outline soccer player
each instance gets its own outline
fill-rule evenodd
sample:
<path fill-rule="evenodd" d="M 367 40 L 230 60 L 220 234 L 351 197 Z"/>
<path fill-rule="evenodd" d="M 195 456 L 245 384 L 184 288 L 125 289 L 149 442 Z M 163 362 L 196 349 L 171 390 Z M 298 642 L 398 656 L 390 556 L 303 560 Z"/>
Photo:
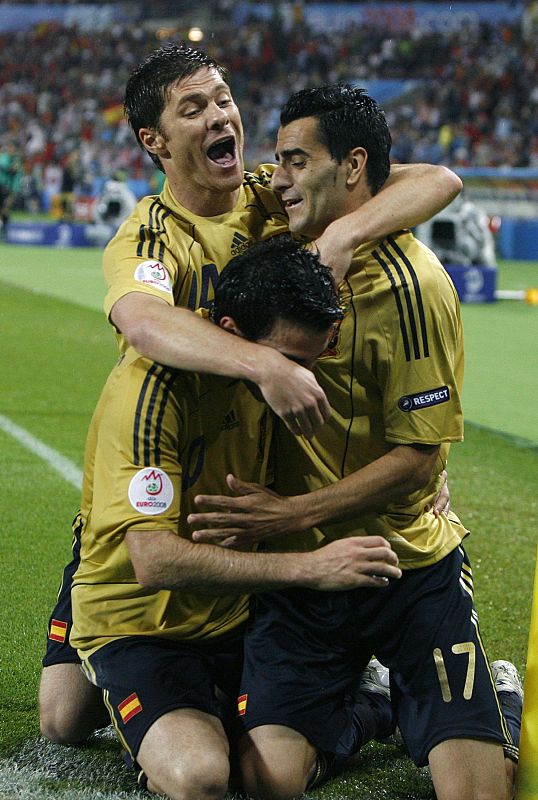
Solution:
<path fill-rule="evenodd" d="M 226 70 L 203 53 L 186 47 L 168 46 L 153 52 L 135 69 L 126 86 L 125 103 L 126 115 L 139 143 L 167 176 L 162 194 L 144 198 L 104 251 L 104 267 L 108 290 L 104 308 L 117 332 L 121 353 L 132 345 L 140 354 L 170 367 L 247 379 L 257 384 L 267 402 L 293 432 L 310 435 L 329 417 L 329 404 L 311 372 L 272 349 L 237 337 L 233 339 L 192 311 L 209 305 L 219 273 L 231 257 L 252 244 L 287 230 L 287 217 L 269 182 L 275 166 L 262 166 L 254 173 L 243 173 L 243 133 L 240 115 L 227 82 Z M 346 269 L 353 250 L 360 242 L 427 219 L 449 203 L 462 187 L 458 177 L 443 167 L 421 166 L 392 168 L 385 189 L 346 218 L 328 227 L 317 244 L 324 261 L 337 270 Z M 76 545 L 73 562 L 66 568 L 59 603 L 51 618 L 60 624 L 50 628 L 39 697 L 41 731 L 54 741 L 69 742 L 85 738 L 102 718 L 102 711 L 95 720 L 96 694 L 77 669 L 77 655 L 69 646 L 70 606 L 69 589 L 77 561 Z"/>
<path fill-rule="evenodd" d="M 318 552 L 281 554 L 231 551 L 212 545 L 192 544 L 186 520 L 197 492 L 225 488 L 225 474 L 231 469 L 245 472 L 251 480 L 265 482 L 271 439 L 271 412 L 241 381 L 170 369 L 139 355 L 128 347 L 106 383 L 90 426 L 85 455 L 81 510 L 77 532 L 80 543 L 80 563 L 72 579 L 73 625 L 70 644 L 77 647 L 87 679 L 100 688 L 122 746 L 150 789 L 178 800 L 223 798 L 228 788 L 230 747 L 214 687 L 233 700 L 237 697 L 242 665 L 242 641 L 250 592 L 296 585 L 331 591 L 361 586 L 378 587 L 401 576 L 394 553 L 382 537 L 356 537 L 335 542 Z M 310 250 L 297 249 L 292 241 L 275 245 L 266 261 L 257 258 L 255 273 L 256 291 L 267 298 L 255 324 L 259 342 L 309 367 L 327 346 L 332 326 L 342 313 L 331 273 Z M 216 299 L 215 323 L 237 335 L 250 337 L 229 313 L 230 302 L 225 295 Z M 239 298 L 244 277 L 240 273 L 232 285 L 232 295 Z"/>
<path fill-rule="evenodd" d="M 281 433 L 275 466 L 276 485 L 287 498 L 229 476 L 228 483 L 238 498 L 199 496 L 198 505 L 218 510 L 190 515 L 189 522 L 200 530 L 192 538 L 238 546 L 265 539 L 265 548 L 316 548 L 320 537 L 328 541 L 351 535 L 384 535 L 398 554 L 403 577 L 375 593 L 367 589 L 327 597 L 297 588 L 257 595 L 255 616 L 246 635 L 241 717 L 247 734 L 241 747 L 246 790 L 258 798 L 293 797 L 303 792 L 329 757 L 336 764 L 361 746 L 347 695 L 373 652 L 390 669 L 392 697 L 397 723 L 414 763 L 429 766 L 438 800 L 506 799 L 509 795 L 503 753 L 516 760 L 521 699 L 515 678 L 506 692 L 506 670 L 495 676 L 504 684 L 498 695 L 480 636 L 474 604 L 471 566 L 461 544 L 468 532 L 453 512 L 436 517 L 425 509 L 436 490 L 437 477 L 447 459 L 450 442 L 462 439 L 461 385 L 463 374 L 463 345 L 459 303 L 452 283 L 436 257 L 404 229 L 358 247 L 339 292 L 346 312 L 331 342 L 314 369 L 334 411 L 330 419 L 310 440 Z M 341 85 L 298 92 L 282 110 L 273 183 L 287 209 L 291 232 L 314 238 L 337 218 L 347 215 L 378 192 L 389 174 L 390 134 L 382 111 L 364 91 Z M 511 734 L 498 704 L 509 699 L 516 712 L 505 714 L 512 724 Z M 514 766 L 509 759 L 507 773 L 511 783 Z"/>
<path fill-rule="evenodd" d="M 253 243 L 287 230 L 287 216 L 269 184 L 273 167 L 264 164 L 254 173 L 243 173 L 243 131 L 239 112 L 228 85 L 226 70 L 202 53 L 188 48 L 169 46 L 152 53 L 131 76 L 126 86 L 125 109 L 138 141 L 167 176 L 162 195 L 143 199 L 105 251 L 104 266 L 109 289 L 104 308 L 120 334 L 120 347 L 127 341 L 143 354 L 173 367 L 199 370 L 255 381 L 269 404 L 293 432 L 309 435 L 329 416 L 328 404 L 310 372 L 280 357 L 275 351 L 236 339 L 232 347 L 219 331 L 189 312 L 209 304 L 218 274 L 230 258 Z M 458 194 L 462 182 L 444 167 L 420 167 L 395 169 L 381 198 L 332 226 L 317 245 L 325 264 L 347 269 L 352 251 L 360 242 L 431 216 Z"/>

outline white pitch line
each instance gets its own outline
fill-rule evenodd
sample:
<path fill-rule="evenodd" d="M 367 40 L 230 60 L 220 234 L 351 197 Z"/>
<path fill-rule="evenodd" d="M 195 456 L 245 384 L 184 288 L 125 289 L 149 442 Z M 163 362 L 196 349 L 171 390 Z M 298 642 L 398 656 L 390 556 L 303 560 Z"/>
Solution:
<path fill-rule="evenodd" d="M 76 488 L 81 489 L 83 473 L 74 463 L 55 450 L 0 413 L 0 429 L 17 440 L 20 444 L 47 463 L 68 482 Z"/>

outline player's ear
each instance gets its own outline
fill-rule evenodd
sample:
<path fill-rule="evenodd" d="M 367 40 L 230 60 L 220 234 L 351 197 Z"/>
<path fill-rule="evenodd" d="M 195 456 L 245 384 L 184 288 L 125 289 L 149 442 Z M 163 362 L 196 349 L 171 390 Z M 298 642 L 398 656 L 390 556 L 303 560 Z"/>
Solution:
<path fill-rule="evenodd" d="M 146 149 L 153 154 L 159 157 L 164 158 L 168 157 L 169 153 L 164 136 L 153 128 L 141 128 L 139 131 L 139 137 L 141 142 Z"/>
<path fill-rule="evenodd" d="M 346 184 L 351 188 L 357 184 L 363 175 L 365 171 L 368 155 L 364 147 L 356 147 L 351 150 L 348 155 Z"/>
<path fill-rule="evenodd" d="M 243 338 L 244 338 L 244 335 L 238 326 L 233 318 L 229 316 L 223 316 L 219 321 L 219 327 L 220 327 L 227 331 Z"/>

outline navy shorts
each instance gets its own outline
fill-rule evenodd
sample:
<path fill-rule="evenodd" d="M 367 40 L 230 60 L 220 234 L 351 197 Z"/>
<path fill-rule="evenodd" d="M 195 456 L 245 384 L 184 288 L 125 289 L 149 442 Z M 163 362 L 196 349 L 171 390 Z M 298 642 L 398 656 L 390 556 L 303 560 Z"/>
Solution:
<path fill-rule="evenodd" d="M 180 642 L 145 636 L 123 638 L 103 646 L 83 662 L 83 670 L 91 682 L 103 689 L 103 697 L 121 742 L 134 761 L 144 736 L 153 723 L 165 713 L 181 708 L 194 708 L 220 718 L 231 735 L 221 699 L 216 696 L 215 686 L 233 703 L 237 696 L 242 667 L 244 630 L 242 626 L 233 635 L 202 641 Z"/>
<path fill-rule="evenodd" d="M 73 530 L 72 559 L 64 569 L 62 580 L 58 594 L 57 601 L 49 620 L 46 650 L 42 663 L 43 667 L 64 663 L 81 663 L 77 652 L 69 643 L 69 637 L 72 626 L 72 612 L 71 591 L 73 577 L 80 563 L 80 554 L 82 522 L 80 514 L 76 515 L 72 526 Z"/>
<path fill-rule="evenodd" d="M 357 750 L 351 719 L 358 676 L 373 654 L 390 670 L 392 700 L 396 719 L 409 753 L 418 766 L 427 765 L 430 749 L 452 737 L 491 740 L 504 744 L 511 741 L 498 701 L 480 634 L 472 597 L 472 572 L 464 550 L 460 547 L 431 567 L 404 571 L 402 578 L 381 589 L 360 589 L 347 592 L 323 592 L 295 589 L 256 595 L 245 639 L 245 663 L 238 705 L 239 720 L 244 731 L 266 724 L 281 724 L 301 732 L 317 749 L 344 758 Z"/>

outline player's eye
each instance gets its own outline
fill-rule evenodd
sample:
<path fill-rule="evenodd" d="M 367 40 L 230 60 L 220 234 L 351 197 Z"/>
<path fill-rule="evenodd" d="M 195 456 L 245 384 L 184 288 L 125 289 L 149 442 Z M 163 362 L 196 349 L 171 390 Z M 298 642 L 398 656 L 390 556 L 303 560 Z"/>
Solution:
<path fill-rule="evenodd" d="M 290 166 L 297 168 L 303 168 L 306 164 L 306 160 L 304 159 L 295 159 L 290 162 Z"/>
<path fill-rule="evenodd" d="M 196 116 L 200 113 L 200 108 L 196 106 L 197 107 L 188 107 L 184 110 L 183 115 L 184 116 L 188 118 L 192 118 Z"/>

